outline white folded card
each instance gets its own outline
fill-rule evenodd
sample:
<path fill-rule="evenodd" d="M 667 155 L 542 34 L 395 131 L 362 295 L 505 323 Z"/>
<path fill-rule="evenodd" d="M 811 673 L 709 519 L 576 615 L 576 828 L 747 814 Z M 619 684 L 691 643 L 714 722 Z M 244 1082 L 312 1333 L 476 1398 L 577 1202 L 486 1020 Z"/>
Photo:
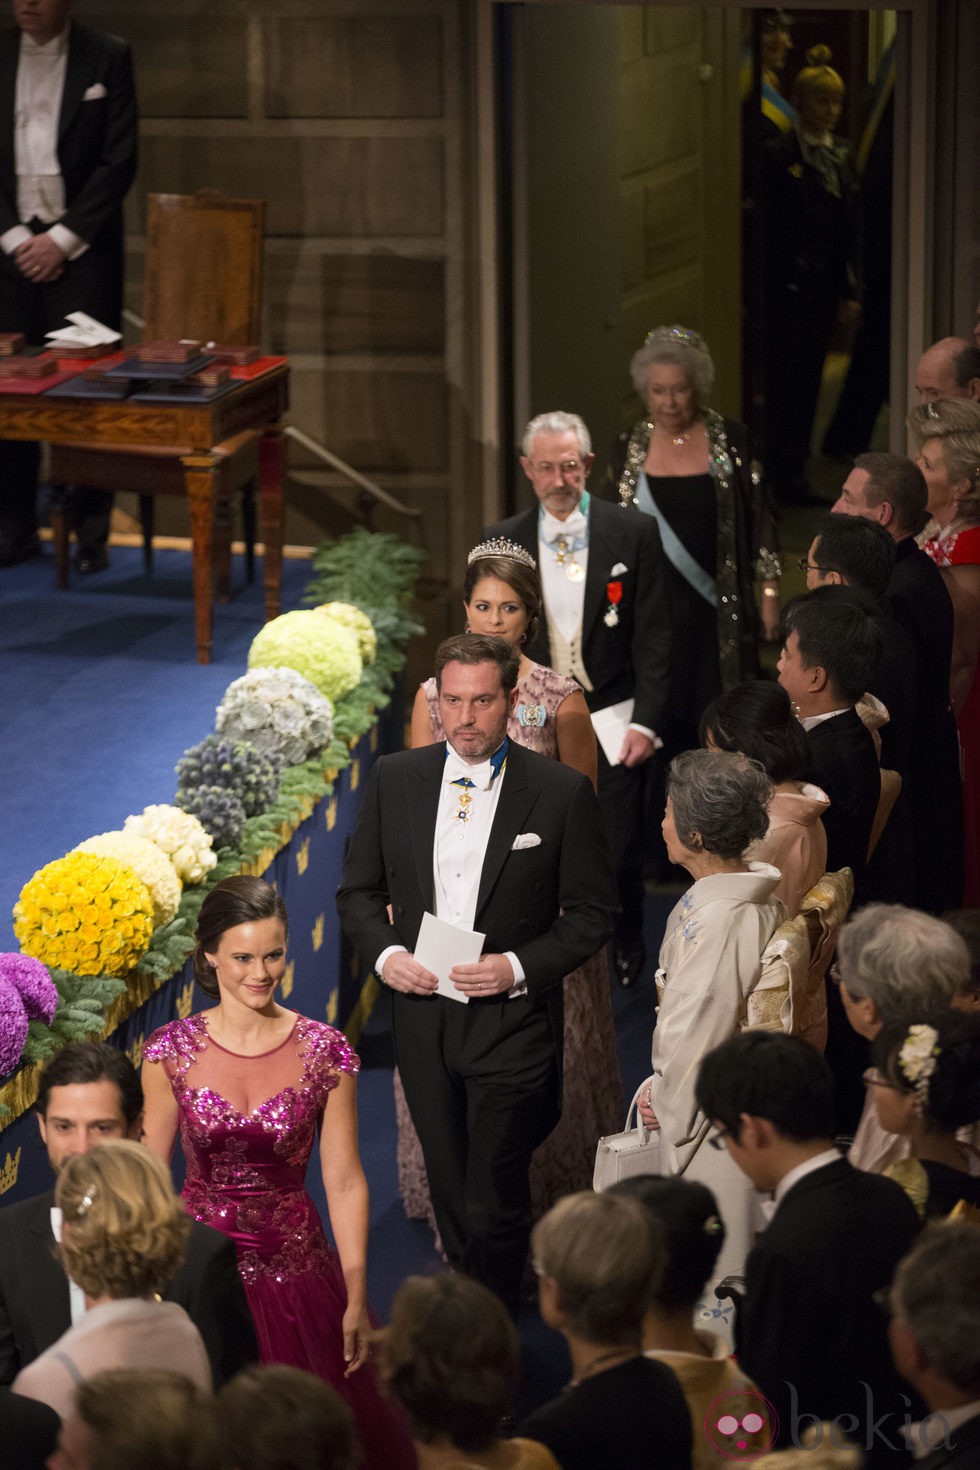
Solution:
<path fill-rule="evenodd" d="M 449 979 L 449 972 L 457 964 L 475 963 L 481 956 L 486 935 L 450 924 L 427 912 L 423 916 L 413 954 L 417 962 L 436 976 L 438 980 L 437 994 L 468 1005 L 469 997 L 457 989 Z"/>
<path fill-rule="evenodd" d="M 66 327 L 52 330 L 46 333 L 47 339 L 54 344 L 60 343 L 81 346 L 92 346 L 112 343 L 121 340 L 121 333 L 109 328 L 84 312 L 76 311 L 67 314 L 67 320 L 73 325 Z"/>
<path fill-rule="evenodd" d="M 611 766 L 619 764 L 620 753 L 626 733 L 631 723 L 635 701 L 631 698 L 591 713 L 591 719 L 596 736 Z M 660 749 L 663 743 L 659 736 L 655 736 L 654 743 L 656 749 Z"/>

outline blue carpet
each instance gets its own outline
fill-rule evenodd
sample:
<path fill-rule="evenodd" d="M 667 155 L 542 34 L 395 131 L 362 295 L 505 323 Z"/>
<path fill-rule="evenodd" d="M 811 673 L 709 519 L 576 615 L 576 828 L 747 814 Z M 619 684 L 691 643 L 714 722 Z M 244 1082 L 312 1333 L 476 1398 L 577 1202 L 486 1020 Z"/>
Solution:
<path fill-rule="evenodd" d="M 10 911 L 23 885 L 37 869 L 95 833 L 113 829 L 150 802 L 171 802 L 175 789 L 174 766 L 184 750 L 213 730 L 214 710 L 229 682 L 245 671 L 249 644 L 264 620 L 261 581 L 245 586 L 243 558 L 234 558 L 232 601 L 215 607 L 213 663 L 204 667 L 196 664 L 190 552 L 156 551 L 153 577 L 143 577 L 141 550 L 112 548 L 110 570 L 85 579 L 76 578 L 68 592 L 56 589 L 52 559 L 45 559 L 0 572 L 0 675 L 4 694 L 0 728 L 0 949 L 15 948 Z M 283 611 L 299 606 L 311 570 L 307 561 L 287 560 L 283 565 Z"/>
<path fill-rule="evenodd" d="M 157 550 L 153 578 L 143 577 L 141 550 L 112 548 L 110 570 L 57 591 L 51 558 L 0 572 L 0 672 L 4 697 L 0 716 L 0 950 L 15 948 L 10 909 L 32 872 L 94 833 L 114 829 L 148 803 L 172 801 L 175 788 L 174 765 L 185 749 L 212 731 L 215 706 L 230 681 L 244 672 L 249 644 L 264 620 L 261 582 L 247 587 L 241 558 L 234 560 L 232 601 L 215 607 L 213 664 L 196 664 L 190 553 Z M 396 1289 L 406 1275 L 444 1269 L 427 1227 L 404 1216 L 397 1188 L 391 1044 L 381 1006 L 360 1041 L 359 1115 L 361 1152 L 371 1191 L 370 1297 L 381 1318 L 386 1318 Z M 544 1326 L 531 1302 L 520 1316 L 524 1366 L 521 1414 L 554 1395 L 570 1374 L 563 1340 Z M 652 967 L 642 981 L 629 992 L 616 988 L 614 998 L 624 1092 L 629 1097 L 648 1073 L 653 1004 Z M 647 897 L 645 935 L 649 955 L 655 955 L 674 893 Z M 311 569 L 306 561 L 286 561 L 283 568 L 283 611 L 299 606 Z M 314 1156 L 307 1183 L 325 1219 L 325 1199 Z"/>

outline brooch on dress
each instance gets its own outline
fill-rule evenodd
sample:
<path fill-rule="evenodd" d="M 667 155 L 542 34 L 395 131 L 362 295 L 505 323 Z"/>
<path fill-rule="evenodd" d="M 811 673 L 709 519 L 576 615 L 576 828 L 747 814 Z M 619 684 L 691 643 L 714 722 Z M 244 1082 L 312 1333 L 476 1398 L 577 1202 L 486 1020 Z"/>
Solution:
<path fill-rule="evenodd" d="M 604 616 L 604 622 L 607 627 L 614 627 L 620 622 L 617 606 L 622 601 L 623 587 L 622 581 L 608 581 L 606 589 L 606 593 L 609 605 Z"/>
<path fill-rule="evenodd" d="M 546 709 L 544 705 L 534 705 L 518 704 L 515 711 L 518 722 L 523 728 L 543 728 L 546 722 Z"/>

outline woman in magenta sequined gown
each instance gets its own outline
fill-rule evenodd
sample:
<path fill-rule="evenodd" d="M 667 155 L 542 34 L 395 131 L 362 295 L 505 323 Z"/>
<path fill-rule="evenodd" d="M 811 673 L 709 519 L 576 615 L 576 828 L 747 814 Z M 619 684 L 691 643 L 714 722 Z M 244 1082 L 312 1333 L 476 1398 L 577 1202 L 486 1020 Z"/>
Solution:
<path fill-rule="evenodd" d="M 381 1396 L 368 1358 L 371 1332 L 366 1303 L 367 1187 L 358 1154 L 355 1077 L 360 1062 L 341 1032 L 284 1009 L 274 996 L 285 969 L 286 917 L 280 896 L 260 878 L 236 877 L 215 886 L 202 905 L 194 961 L 198 982 L 219 1001 L 212 1009 L 160 1028 L 144 1047 L 145 1141 L 168 1162 L 179 1128 L 186 1165 L 183 1199 L 190 1214 L 233 1239 L 263 1362 L 282 1362 L 319 1374 L 343 1396 L 355 1413 L 366 1468 L 410 1470 L 417 1462 L 400 1413 Z M 320 1159 L 336 1250 L 330 1246 L 303 1180 L 319 1129 Z"/>
<path fill-rule="evenodd" d="M 516 705 L 507 723 L 510 740 L 571 766 L 596 782 L 596 740 L 582 689 L 576 681 L 532 661 L 521 650 L 531 637 L 542 610 L 541 584 L 534 561 L 524 549 L 499 540 L 471 551 L 463 588 L 468 631 L 503 637 L 521 654 Z M 557 1127 L 533 1154 L 530 1176 L 533 1217 L 538 1219 L 563 1195 L 591 1188 L 598 1137 L 621 1129 L 624 1109 L 606 955 L 604 949 L 564 980 L 563 1113 Z M 396 1070 L 395 1077 L 399 1184 L 406 1212 L 411 1218 L 427 1218 L 435 1229 L 422 1151 Z M 446 740 L 433 678 L 421 684 L 413 707 L 412 747 Z"/>

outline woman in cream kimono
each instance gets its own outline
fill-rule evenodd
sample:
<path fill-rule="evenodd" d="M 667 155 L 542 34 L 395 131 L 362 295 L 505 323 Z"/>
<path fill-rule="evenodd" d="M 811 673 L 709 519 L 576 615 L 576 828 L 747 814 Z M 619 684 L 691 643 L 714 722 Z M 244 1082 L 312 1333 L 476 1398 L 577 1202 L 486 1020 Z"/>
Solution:
<path fill-rule="evenodd" d="M 762 976 L 762 953 L 787 910 L 774 893 L 781 878 L 778 868 L 742 858 L 747 847 L 766 833 L 772 784 L 759 764 L 739 754 L 697 749 L 677 756 L 670 766 L 663 832 L 670 860 L 685 867 L 695 881 L 669 915 L 660 952 L 657 985 L 659 1005 L 652 1049 L 653 1076 L 639 1108 L 647 1124 L 661 1129 L 661 1172 L 699 1179 L 716 1192 L 726 1227 L 726 1245 L 718 1265 L 717 1278 L 741 1269 L 759 1219 L 757 1196 L 725 1151 L 708 1147 L 712 1121 L 699 1111 L 694 1090 L 702 1057 L 746 1024 L 749 997 Z"/>

